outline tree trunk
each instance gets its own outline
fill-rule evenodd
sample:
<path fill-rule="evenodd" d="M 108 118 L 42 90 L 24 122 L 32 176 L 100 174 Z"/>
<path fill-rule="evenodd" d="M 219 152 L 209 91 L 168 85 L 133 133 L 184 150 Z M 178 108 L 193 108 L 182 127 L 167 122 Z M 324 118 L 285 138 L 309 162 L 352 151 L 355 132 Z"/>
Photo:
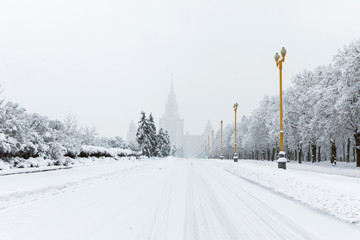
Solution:
<path fill-rule="evenodd" d="M 321 146 L 318 146 L 318 162 L 322 161 L 321 160 Z"/>
<path fill-rule="evenodd" d="M 273 146 L 272 154 L 271 161 L 274 161 L 275 159 L 275 149 Z"/>
<path fill-rule="evenodd" d="M 347 151 L 346 162 L 350 162 L 350 138 L 348 138 L 347 149 Z"/>
<path fill-rule="evenodd" d="M 316 144 L 312 144 L 311 147 L 312 162 L 313 163 L 317 162 L 316 161 Z"/>
<path fill-rule="evenodd" d="M 298 161 L 299 159 L 299 164 L 301 164 L 302 160 L 302 144 L 300 144 L 299 147 L 299 154 Z"/>
<path fill-rule="evenodd" d="M 346 160 L 345 155 L 345 142 L 343 142 L 343 161 L 346 161 L 345 158 Z"/>
<path fill-rule="evenodd" d="M 337 149 L 335 144 L 336 143 L 332 141 L 330 142 L 331 146 L 331 153 L 330 161 L 333 165 L 334 162 L 336 162 L 336 153 Z"/>
<path fill-rule="evenodd" d="M 360 167 L 360 132 L 359 134 L 358 132 L 354 134 L 356 149 L 356 167 Z"/>
<path fill-rule="evenodd" d="M 356 149 L 357 148 L 353 147 L 353 162 L 357 161 L 356 160 Z"/>

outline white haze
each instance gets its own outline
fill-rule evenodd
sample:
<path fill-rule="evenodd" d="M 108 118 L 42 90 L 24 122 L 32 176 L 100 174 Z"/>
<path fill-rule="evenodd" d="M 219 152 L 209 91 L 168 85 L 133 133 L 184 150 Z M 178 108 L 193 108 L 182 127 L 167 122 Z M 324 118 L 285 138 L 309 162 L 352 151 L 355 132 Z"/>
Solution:
<path fill-rule="evenodd" d="M 312 69 L 319 65 L 329 64 L 339 48 L 360 38 L 360 0 L 330 1 L 235 1 L 231 0 L 217 1 L 203 1 L 199 0 L 171 1 L 62 0 L 2 1 L 0 11 L 0 82 L 5 89 L 6 100 L 17 102 L 31 112 L 37 112 L 55 119 L 62 119 L 69 113 L 75 114 L 81 125 L 95 126 L 102 136 L 125 136 L 131 120 L 138 121 L 141 110 L 154 114 L 156 121 L 164 114 L 172 73 L 180 113 L 185 122 L 185 132 L 200 134 L 209 119 L 217 129 L 221 118 L 225 123 L 233 121 L 232 103 L 239 102 L 239 114 L 249 114 L 256 107 L 263 96 L 278 94 L 278 72 L 272 56 L 284 46 L 288 49 L 284 70 L 284 89 L 291 84 L 291 77 L 305 69 Z"/>

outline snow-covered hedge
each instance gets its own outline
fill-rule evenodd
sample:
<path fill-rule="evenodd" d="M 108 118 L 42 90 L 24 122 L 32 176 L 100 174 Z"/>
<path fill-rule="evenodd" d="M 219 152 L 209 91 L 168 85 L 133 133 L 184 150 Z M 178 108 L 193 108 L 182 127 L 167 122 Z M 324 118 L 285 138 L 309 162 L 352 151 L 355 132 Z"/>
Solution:
<path fill-rule="evenodd" d="M 136 156 L 140 155 L 140 153 L 129 149 L 113 148 L 108 148 L 96 146 L 86 145 L 82 145 L 81 148 L 80 152 L 79 157 L 87 158 L 88 157 L 111 157 L 116 158 L 130 156 Z"/>

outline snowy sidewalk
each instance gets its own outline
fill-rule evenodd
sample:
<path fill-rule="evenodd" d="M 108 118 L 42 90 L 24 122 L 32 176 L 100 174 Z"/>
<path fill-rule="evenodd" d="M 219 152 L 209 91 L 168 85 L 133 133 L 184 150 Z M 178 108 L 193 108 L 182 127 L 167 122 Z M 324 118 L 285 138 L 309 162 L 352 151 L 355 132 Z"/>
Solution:
<path fill-rule="evenodd" d="M 286 170 L 278 169 L 276 162 L 245 160 L 241 160 L 237 163 L 230 161 L 224 161 L 218 160 L 218 166 L 234 174 L 260 185 L 273 191 L 294 199 L 316 209 L 323 211 L 340 219 L 351 223 L 360 224 L 360 178 L 356 177 L 341 176 L 348 175 L 357 176 L 358 169 L 333 168 L 321 166 L 314 166 L 293 164 L 289 163 Z M 331 174 L 323 172 L 333 172 Z"/>
<path fill-rule="evenodd" d="M 76 187 L 84 184 L 88 184 L 94 181 L 134 169 L 144 165 L 149 164 L 149 161 L 128 160 L 108 161 L 100 161 L 84 164 L 75 165 L 70 169 L 63 169 L 56 171 L 42 171 L 29 174 L 23 172 L 30 171 L 35 171 L 39 170 L 38 168 L 24 169 L 12 169 L 3 172 L 8 175 L 0 176 L 0 210 L 8 208 L 16 205 L 20 202 L 28 202 L 38 198 L 40 196 L 42 197 L 57 193 L 71 187 Z M 41 169 L 52 169 L 55 167 L 46 167 Z"/>

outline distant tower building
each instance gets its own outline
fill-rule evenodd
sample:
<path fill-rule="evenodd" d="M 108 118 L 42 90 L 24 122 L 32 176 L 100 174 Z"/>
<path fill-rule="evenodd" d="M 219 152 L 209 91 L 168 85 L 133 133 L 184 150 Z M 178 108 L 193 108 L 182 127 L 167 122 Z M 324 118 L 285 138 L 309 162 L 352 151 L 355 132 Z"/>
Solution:
<path fill-rule="evenodd" d="M 211 138 L 212 132 L 212 125 L 210 121 L 211 120 L 209 120 L 204 130 L 203 134 L 203 138 L 206 140 L 208 137 L 209 135 Z"/>
<path fill-rule="evenodd" d="M 127 135 L 127 142 L 130 143 L 136 142 L 136 127 L 133 120 L 132 120 L 129 126 L 129 129 Z"/>
<path fill-rule="evenodd" d="M 176 100 L 175 94 L 173 88 L 173 84 L 171 81 L 171 88 L 166 105 L 165 110 L 165 114 L 160 120 L 160 128 L 162 128 L 167 131 L 170 137 L 170 141 L 172 146 L 174 145 L 178 148 L 182 147 L 183 133 L 184 126 L 184 122 L 181 118 L 178 111 L 178 106 Z"/>

